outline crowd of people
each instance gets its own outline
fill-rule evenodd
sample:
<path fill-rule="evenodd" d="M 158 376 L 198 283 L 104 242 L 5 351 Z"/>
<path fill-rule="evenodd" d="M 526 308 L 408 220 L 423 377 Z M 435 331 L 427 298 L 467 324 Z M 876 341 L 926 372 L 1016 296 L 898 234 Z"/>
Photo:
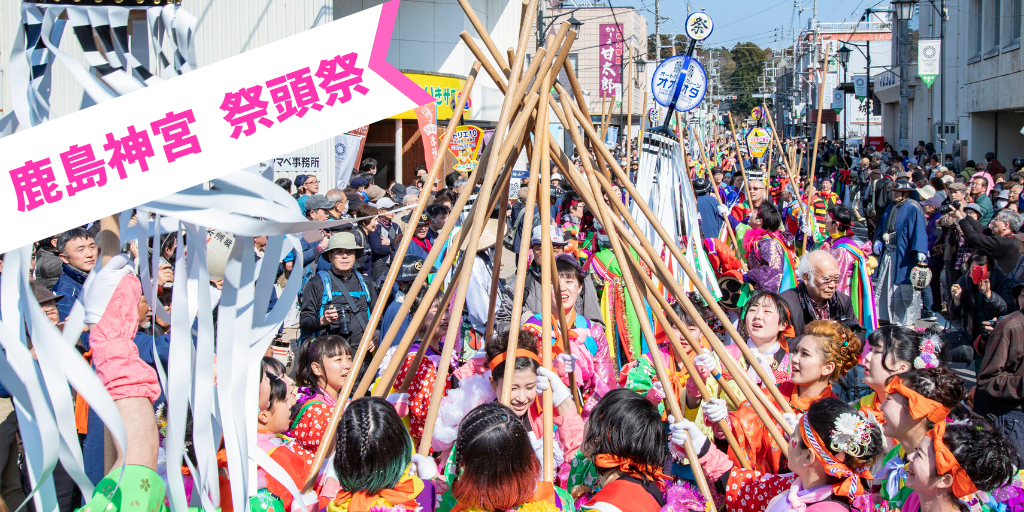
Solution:
<path fill-rule="evenodd" d="M 301 292 L 278 337 L 288 357 L 269 352 L 260 364 L 256 443 L 286 474 L 259 469 L 252 509 L 343 512 L 456 511 L 675 511 L 722 510 L 756 512 L 1004 511 L 1024 506 L 1020 469 L 1024 447 L 1024 270 L 1019 198 L 1024 172 L 1005 170 L 994 157 L 956 173 L 923 147 L 913 155 L 866 151 L 856 160 L 827 142 L 801 181 L 800 165 L 762 164 L 721 139 L 706 147 L 713 161 L 709 169 L 692 160 L 690 171 L 700 223 L 700 237 L 724 297 L 718 304 L 692 292 L 692 310 L 672 298 L 674 324 L 658 324 L 652 346 L 644 343 L 639 317 L 653 315 L 631 304 L 606 230 L 561 174 L 552 175 L 550 224 L 543 225 L 539 207 L 526 212 L 526 186 L 490 212 L 481 237 L 462 258 L 473 257 L 465 307 L 460 311 L 413 283 L 422 272 L 455 286 L 429 254 L 459 249 L 453 240 L 469 210 L 452 210 L 479 186 L 457 171 L 426 184 L 427 169 L 418 169 L 416 184 L 380 186 L 373 159 L 364 160 L 345 188 L 322 192 L 315 174 L 279 180 L 309 221 L 352 220 L 335 228 L 300 234 L 301 251 L 278 262 L 277 291 L 301 261 Z M 159 509 L 169 503 L 165 495 L 169 472 L 184 474 L 190 507 L 209 502 L 188 476 L 198 462 L 188 428 L 185 466 L 167 467 L 159 430 L 167 421 L 156 370 L 167 368 L 171 326 L 154 316 L 142 295 L 135 263 L 159 252 L 162 264 L 154 278 L 162 304 L 170 311 L 178 232 L 130 246 L 99 270 L 98 222 L 42 239 L 35 246 L 33 292 L 44 313 L 61 328 L 77 301 L 84 305 L 88 327 L 77 346 L 106 385 L 129 428 L 129 444 L 111 469 L 103 464 L 103 426 L 80 399 L 75 412 L 86 458 L 102 471 L 88 474 L 97 484 L 94 496 L 83 496 L 60 465 L 53 475 L 61 510 Z M 15 507 L 30 490 L 10 421 L 14 414 L 3 410 L 0 464 L 3 499 Z M 546 232 L 553 248 L 555 288 L 543 288 L 541 254 Z M 954 339 L 940 326 L 921 327 L 935 312 L 961 322 L 966 336 Z M 348 380 L 365 381 L 383 398 L 341 396 Z M 971 390 L 950 365 L 965 362 L 977 366 L 977 381 Z M 232 510 L 227 466 L 221 466 L 220 509 Z M 224 270 L 210 250 L 210 285 L 220 287 Z M 316 475 L 313 490 L 296 503 L 290 487 L 302 488 L 310 474 Z M 541 396 L 551 394 L 553 426 L 546 426 Z M 696 340 L 678 354 L 667 333 Z M 760 399 L 741 392 L 753 388 L 779 415 L 766 416 Z M 353 357 L 364 339 L 370 352 L 359 367 Z M 444 347 L 451 322 L 457 323 L 456 347 Z M 679 397 L 683 417 L 671 416 L 668 397 Z M 526 259 L 525 283 L 516 283 L 514 266 Z M 633 200 L 619 187 L 604 202 Z M 403 237 L 412 237 L 403 259 L 395 254 Z M 428 205 L 415 219 L 410 208 L 425 197 Z M 267 237 L 256 237 L 254 248 L 262 258 Z M 372 310 L 383 308 L 381 324 L 372 327 Z M 399 369 L 386 381 L 385 370 L 397 357 Z M 217 244 L 225 234 L 210 230 L 207 244 Z M 380 289 L 396 265 L 393 289 Z M 866 239 L 853 233 L 860 222 L 868 225 Z M 398 351 L 404 337 L 414 340 L 408 353 Z M 312 467 L 324 447 L 329 455 L 320 467 Z M 551 437 L 552 458 L 546 460 L 544 437 Z M 544 366 L 545 343 L 551 347 L 552 365 Z M 622 166 L 634 174 L 640 164 L 635 158 Z M 330 425 L 337 407 L 344 407 L 335 430 Z M 429 416 L 439 388 L 439 414 Z M 516 284 L 525 290 L 516 305 Z"/>

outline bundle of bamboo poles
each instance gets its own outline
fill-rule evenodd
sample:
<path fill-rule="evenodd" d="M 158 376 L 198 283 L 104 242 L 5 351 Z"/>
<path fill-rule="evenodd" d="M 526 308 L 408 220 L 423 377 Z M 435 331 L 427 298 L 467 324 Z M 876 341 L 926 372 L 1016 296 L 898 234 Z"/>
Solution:
<path fill-rule="evenodd" d="M 625 171 L 618 165 L 595 127 L 576 76 L 566 59 L 577 35 L 567 22 L 536 51 L 528 69 L 524 69 L 527 42 L 539 0 L 524 0 L 518 46 L 502 55 L 467 0 L 458 0 L 487 51 L 481 49 L 474 38 L 464 31 L 460 36 L 476 59 L 452 118 L 457 120 L 482 68 L 505 97 L 493 137 L 467 180 L 474 184 L 482 176 L 480 190 L 454 241 L 442 256 L 446 244 L 435 243 L 407 295 L 418 296 L 431 273 L 446 275 L 459 258 L 452 280 L 434 279 L 427 287 L 422 304 L 430 304 L 443 289 L 443 306 L 458 314 L 463 310 L 478 242 L 488 218 L 498 204 L 499 235 L 493 260 L 499 261 L 512 165 L 525 150 L 530 162 L 526 204 L 528 213 L 539 204 L 541 224 L 550 226 L 550 180 L 554 164 L 606 229 L 628 293 L 637 311 L 645 311 L 648 304 L 662 327 L 683 322 L 668 305 L 673 299 L 681 303 L 738 384 L 742 398 L 725 385 L 720 386 L 734 405 L 748 399 L 783 452 L 789 447 L 777 425 L 792 433 L 771 398 L 789 413 L 789 405 L 743 342 L 737 346 L 768 388 L 770 399 L 739 365 L 696 310 L 679 283 L 614 192 L 613 176 L 633 197 L 640 197 Z M 411 312 L 413 300 L 403 302 L 397 317 L 413 316 L 386 368 L 380 366 L 401 325 L 397 321 L 381 337 L 364 378 L 358 384 L 355 370 L 347 378 L 306 482 L 305 492 L 311 489 L 322 463 L 334 448 L 335 430 L 349 398 L 359 398 L 372 389 L 373 396 L 385 396 L 396 389 L 394 378 L 406 360 L 416 332 L 422 332 L 420 347 L 397 390 L 403 393 L 408 387 L 444 314 L 436 314 L 432 323 L 422 330 L 427 307 Z M 433 431 L 461 321 L 449 322 L 418 452 L 430 456 Z M 733 338 L 741 339 L 674 241 L 643 200 L 640 209 Z M 400 266 L 394 264 L 389 271 L 355 355 L 352 368 L 362 367 Z M 652 358 L 659 381 L 668 383 L 677 370 L 698 375 L 674 329 L 666 328 L 676 361 L 668 368 L 659 357 Z M 545 481 L 553 479 L 553 408 L 550 388 L 542 396 Z M 578 169 L 553 139 L 549 127 L 552 112 L 581 150 L 582 169 Z M 521 323 L 527 258 L 519 258 L 509 340 L 517 339 Z M 549 229 L 542 230 L 542 264 L 541 289 L 554 289 L 558 284 Z M 710 497 L 709 486 L 697 460 L 695 448 L 688 440 L 684 448 L 701 492 Z M 545 367 L 552 366 L 551 324 L 542 321 L 542 360 Z M 683 418 L 682 405 L 672 386 L 664 385 L 666 409 L 676 418 Z M 646 315 L 639 315 L 641 328 L 650 353 L 658 353 L 653 324 Z M 534 216 L 525 215 L 520 255 L 529 254 Z M 497 276 L 494 272 L 485 341 L 493 335 Z M 743 468 L 750 466 L 724 419 L 720 424 Z M 508 405 L 514 365 L 507 364 L 499 400 Z M 452 215 L 438 233 L 438 240 L 448 240 L 459 217 Z M 565 316 L 559 313 L 557 320 L 567 352 L 571 350 Z M 473 192 L 467 186 L 452 209 L 462 212 Z M 402 237 L 393 261 L 403 260 L 412 237 Z M 441 171 L 443 159 L 436 159 L 425 180 L 430 184 Z M 701 344 L 685 329 L 680 329 L 686 342 L 699 354 Z M 452 123 L 441 138 L 441 148 L 449 143 L 455 128 Z M 698 389 L 705 399 L 713 397 L 704 382 L 696 378 Z M 572 94 L 556 80 L 560 71 L 565 71 Z M 426 206 L 425 194 L 411 216 L 417 218 Z M 552 296 L 542 293 L 543 309 L 550 312 Z M 516 343 L 508 343 L 508 360 L 515 360 Z M 595 149 L 597 159 L 591 159 L 584 148 Z M 569 382 L 575 396 L 575 383 Z"/>

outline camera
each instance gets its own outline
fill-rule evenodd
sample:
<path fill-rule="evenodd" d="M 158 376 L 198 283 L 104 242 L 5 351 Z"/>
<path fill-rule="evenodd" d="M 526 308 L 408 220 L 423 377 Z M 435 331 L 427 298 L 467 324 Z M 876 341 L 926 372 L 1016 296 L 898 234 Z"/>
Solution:
<path fill-rule="evenodd" d="M 942 214 L 947 214 L 955 210 L 959 210 L 962 204 L 958 201 L 952 200 L 952 201 L 948 199 L 942 203 L 939 208 L 939 212 Z"/>
<path fill-rule="evenodd" d="M 344 305 L 339 309 L 339 316 L 338 320 L 339 324 L 339 334 L 347 339 L 352 333 L 350 326 L 350 322 L 349 307 Z"/>

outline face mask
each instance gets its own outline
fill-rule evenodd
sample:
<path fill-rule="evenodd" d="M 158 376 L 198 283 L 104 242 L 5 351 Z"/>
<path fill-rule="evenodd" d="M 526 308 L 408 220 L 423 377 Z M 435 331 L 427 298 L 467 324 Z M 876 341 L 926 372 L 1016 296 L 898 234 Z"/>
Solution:
<path fill-rule="evenodd" d="M 996 207 L 1001 209 L 1006 207 L 1008 203 L 1008 202 L 1004 200 L 1000 200 L 996 202 Z"/>

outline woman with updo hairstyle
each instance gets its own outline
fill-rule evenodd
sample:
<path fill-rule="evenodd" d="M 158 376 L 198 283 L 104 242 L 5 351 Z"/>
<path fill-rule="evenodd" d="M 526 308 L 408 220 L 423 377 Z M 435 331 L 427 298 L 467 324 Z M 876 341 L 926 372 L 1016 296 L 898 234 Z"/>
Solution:
<path fill-rule="evenodd" d="M 1017 470 L 1015 463 L 1017 456 L 1015 446 L 999 431 L 975 424 L 968 420 L 964 422 L 938 422 L 919 443 L 916 450 L 909 455 L 906 467 L 906 485 L 915 492 L 919 499 L 921 512 L 966 512 L 971 509 L 961 500 L 973 499 L 976 492 L 982 491 L 987 493 L 1010 482 Z M 1005 509 L 1005 504 L 982 502 L 983 506 Z"/>
<path fill-rule="evenodd" d="M 605 395 L 593 410 L 587 421 L 583 444 L 580 449 L 583 455 L 589 458 L 597 469 L 599 490 L 580 508 L 581 512 L 615 510 L 643 512 L 656 512 L 665 505 L 664 489 L 669 479 L 662 471 L 669 454 L 668 441 L 658 409 L 644 397 L 628 389 L 618 388 Z"/>
<path fill-rule="evenodd" d="M 564 490 L 555 486 L 550 482 L 540 481 L 542 473 L 541 464 L 534 452 L 526 427 L 511 409 L 497 402 L 489 402 L 478 406 L 468 413 L 459 426 L 458 436 L 451 458 L 451 469 L 445 473 L 451 488 L 442 497 L 439 511 L 487 512 L 515 510 L 533 502 L 544 502 L 554 506 L 557 510 L 572 510 L 572 497 Z"/>
<path fill-rule="evenodd" d="M 881 405 L 884 418 L 883 433 L 899 442 L 882 459 L 882 469 L 878 474 L 881 485 L 880 495 L 890 509 L 897 508 L 905 512 L 917 512 L 920 508 L 920 499 L 906 484 L 907 473 L 904 468 L 908 454 L 915 452 L 930 430 L 938 423 L 945 423 L 951 410 L 959 405 L 965 395 L 963 382 L 954 372 L 944 366 L 914 368 L 888 378 L 884 391 L 888 399 Z"/>
<path fill-rule="evenodd" d="M 720 492 L 726 495 L 726 510 L 730 512 L 766 511 L 771 512 L 841 512 L 855 508 L 859 510 L 871 509 L 866 486 L 871 476 L 867 469 L 883 451 L 883 436 L 872 415 L 865 415 L 837 398 L 827 397 L 811 403 L 794 427 L 794 434 L 790 437 L 788 466 L 792 473 L 778 474 L 742 469 L 703 435 L 695 424 L 686 420 L 671 425 L 673 445 L 682 440 L 684 431 L 689 435 L 699 455 L 702 468 L 709 481 Z"/>
<path fill-rule="evenodd" d="M 863 397 L 854 405 L 864 412 L 873 414 L 880 424 L 885 423 L 882 406 L 888 398 L 885 388 L 890 377 L 907 371 L 914 368 L 933 368 L 945 364 L 948 360 L 942 332 L 934 326 L 923 332 L 911 328 L 895 325 L 886 325 L 872 331 L 867 339 L 868 349 L 863 356 L 864 375 L 863 382 L 874 391 Z"/>
<path fill-rule="evenodd" d="M 871 240 L 864 241 L 857 236 L 853 232 L 854 213 L 851 208 L 843 204 L 836 204 L 829 208 L 824 220 L 824 227 L 827 235 L 822 249 L 827 250 L 837 261 L 840 276 L 850 276 L 857 275 L 863 297 L 874 297 L 869 292 L 871 291 L 869 274 L 873 273 L 873 268 L 869 262 L 869 258 L 872 253 Z M 853 298 L 857 295 L 850 292 L 854 279 L 840 279 L 836 290 Z M 860 305 L 864 308 L 869 308 L 871 314 L 870 319 L 877 319 L 874 309 L 874 301 L 867 299 Z M 860 318 L 861 323 L 869 328 L 873 326 L 865 322 L 865 318 Z"/>
<path fill-rule="evenodd" d="M 353 401 L 347 406 L 339 422 L 336 437 L 336 450 L 333 456 L 333 468 L 337 481 L 336 485 L 329 481 L 323 488 L 341 487 L 327 505 L 327 512 L 364 512 L 373 507 L 403 507 L 408 510 L 434 511 L 434 488 L 429 478 L 436 475 L 436 468 L 432 459 L 413 453 L 412 440 L 393 406 L 384 399 L 373 397 L 365 397 Z"/>
<path fill-rule="evenodd" d="M 832 384 L 844 377 L 857 363 L 861 349 L 861 342 L 850 328 L 839 322 L 827 320 L 818 320 L 808 323 L 799 342 L 791 350 L 791 367 L 790 380 L 778 384 L 779 391 L 785 397 L 796 414 L 804 412 L 816 401 L 835 396 Z M 705 417 L 713 423 L 728 418 L 734 434 L 752 468 L 764 472 L 778 473 L 784 472 L 786 465 L 782 452 L 750 405 L 746 403 L 732 413 L 727 412 L 724 400 L 714 399 L 703 404 Z M 785 419 L 794 427 L 797 420 L 795 414 L 785 414 Z M 713 430 L 718 429 L 717 425 L 712 425 Z"/>

